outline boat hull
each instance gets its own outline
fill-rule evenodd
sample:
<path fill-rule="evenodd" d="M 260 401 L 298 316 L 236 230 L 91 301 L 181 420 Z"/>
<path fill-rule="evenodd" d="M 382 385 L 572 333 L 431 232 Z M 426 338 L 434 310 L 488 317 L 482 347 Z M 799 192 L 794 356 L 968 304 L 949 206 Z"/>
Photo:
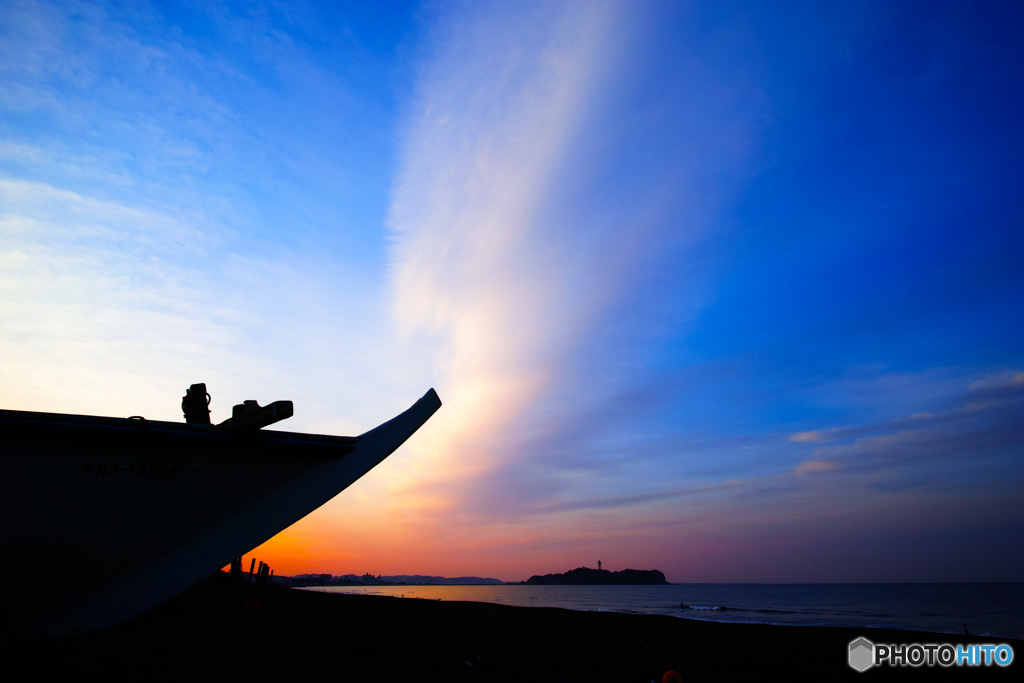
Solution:
<path fill-rule="evenodd" d="M 0 569 L 4 633 L 61 635 L 108 627 L 148 610 L 190 586 L 318 508 L 391 454 L 437 410 L 441 402 L 432 389 L 405 413 L 359 437 L 335 437 L 140 420 L 0 411 L 0 452 L 11 494 L 0 500 L 0 512 L 8 531 L 4 535 L 5 558 Z"/>

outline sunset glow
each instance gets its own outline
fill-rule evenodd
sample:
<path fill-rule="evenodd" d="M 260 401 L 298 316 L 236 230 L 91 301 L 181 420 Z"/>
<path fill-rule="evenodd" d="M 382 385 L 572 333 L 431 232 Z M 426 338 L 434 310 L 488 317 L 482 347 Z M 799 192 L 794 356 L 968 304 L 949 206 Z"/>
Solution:
<path fill-rule="evenodd" d="M 434 386 L 444 406 L 404 447 L 332 501 L 250 553 L 278 573 L 472 575 L 513 581 L 583 565 L 662 570 L 670 581 L 1019 581 L 1024 575 L 1024 517 L 1024 211 L 1019 182 L 1024 162 L 1024 11 L 1019 3 L 582 2 L 316 3 L 110 5 L 0 1 L 0 408 L 180 420 L 180 396 L 193 381 L 208 384 L 215 422 L 243 399 L 295 401 L 295 416 L 275 429 L 356 436 L 403 410 Z"/>

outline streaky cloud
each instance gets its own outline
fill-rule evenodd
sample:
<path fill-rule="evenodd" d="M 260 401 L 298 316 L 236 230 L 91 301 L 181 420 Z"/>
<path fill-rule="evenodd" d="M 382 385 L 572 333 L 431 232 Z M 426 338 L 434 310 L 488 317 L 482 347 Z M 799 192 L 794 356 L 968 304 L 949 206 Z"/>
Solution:
<path fill-rule="evenodd" d="M 617 405 L 630 394 L 638 407 L 651 399 L 636 389 L 658 372 L 640 367 L 701 306 L 703 293 L 687 289 L 686 273 L 702 267 L 684 260 L 685 253 L 711 229 L 721 197 L 745 177 L 744 159 L 755 138 L 759 92 L 745 83 L 724 95 L 714 68 L 692 61 L 679 65 L 681 46 L 659 22 L 658 10 L 625 3 L 595 2 L 506 6 L 462 6 L 441 15 L 402 138 L 401 165 L 390 212 L 395 315 L 410 335 L 436 345 L 447 410 L 424 442 L 421 465 L 410 470 L 396 491 L 438 491 L 437 508 L 486 517 L 499 510 L 510 514 L 568 496 L 591 499 L 620 486 L 648 488 L 607 475 L 567 476 L 576 462 L 617 441 L 619 450 L 635 448 L 635 438 L 622 435 L 629 419 Z M 632 458 L 632 475 L 642 480 L 658 465 L 641 454 Z M 654 78 L 673 93 L 667 100 L 654 90 Z M 751 111 L 736 109 L 736 99 L 752 102 Z"/>
<path fill-rule="evenodd" d="M 567 280 L 574 263 L 568 247 L 578 227 L 553 225 L 545 216 L 559 189 L 557 181 L 573 131 L 607 55 L 615 52 L 612 30 L 616 7 L 610 3 L 552 5 L 536 3 L 525 12 L 463 7 L 465 15 L 443 18 L 456 28 L 440 37 L 422 73 L 403 151 L 403 160 L 391 210 L 392 270 L 397 318 L 409 333 L 437 335 L 450 425 L 427 468 L 434 471 L 431 478 L 451 478 L 452 470 L 475 471 L 489 467 L 495 445 L 511 435 L 512 420 L 549 387 L 556 364 L 571 349 L 585 306 L 568 305 L 567 298 L 585 298 L 586 292 L 573 292 Z"/>

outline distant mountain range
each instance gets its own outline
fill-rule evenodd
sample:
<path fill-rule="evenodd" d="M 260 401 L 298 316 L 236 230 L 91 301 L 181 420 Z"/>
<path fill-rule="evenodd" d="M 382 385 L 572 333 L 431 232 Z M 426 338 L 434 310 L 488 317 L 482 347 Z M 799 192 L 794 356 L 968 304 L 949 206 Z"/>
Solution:
<path fill-rule="evenodd" d="M 475 577 L 460 577 L 452 578 L 437 576 L 411 575 L 375 576 L 368 574 L 361 576 L 351 574 L 347 575 L 333 576 L 329 574 L 302 574 L 289 577 L 285 576 L 275 577 L 275 581 L 285 585 L 297 586 L 302 585 L 500 585 L 506 583 L 498 579 Z"/>
<path fill-rule="evenodd" d="M 386 576 L 381 578 L 387 582 L 426 585 L 498 585 L 506 583 L 495 578 L 465 577 L 449 578 L 437 576 L 407 575 L 399 575 L 397 576 Z"/>

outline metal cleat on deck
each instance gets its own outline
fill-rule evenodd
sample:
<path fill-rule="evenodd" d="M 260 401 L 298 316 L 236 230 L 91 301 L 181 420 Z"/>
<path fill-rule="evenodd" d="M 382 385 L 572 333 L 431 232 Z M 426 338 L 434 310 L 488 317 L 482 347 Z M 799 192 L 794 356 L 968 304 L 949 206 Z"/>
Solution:
<path fill-rule="evenodd" d="M 293 416 L 293 401 L 277 401 L 262 407 L 254 400 L 247 400 L 242 403 L 234 406 L 232 417 L 219 425 L 240 429 L 251 429 L 256 430 Z"/>

